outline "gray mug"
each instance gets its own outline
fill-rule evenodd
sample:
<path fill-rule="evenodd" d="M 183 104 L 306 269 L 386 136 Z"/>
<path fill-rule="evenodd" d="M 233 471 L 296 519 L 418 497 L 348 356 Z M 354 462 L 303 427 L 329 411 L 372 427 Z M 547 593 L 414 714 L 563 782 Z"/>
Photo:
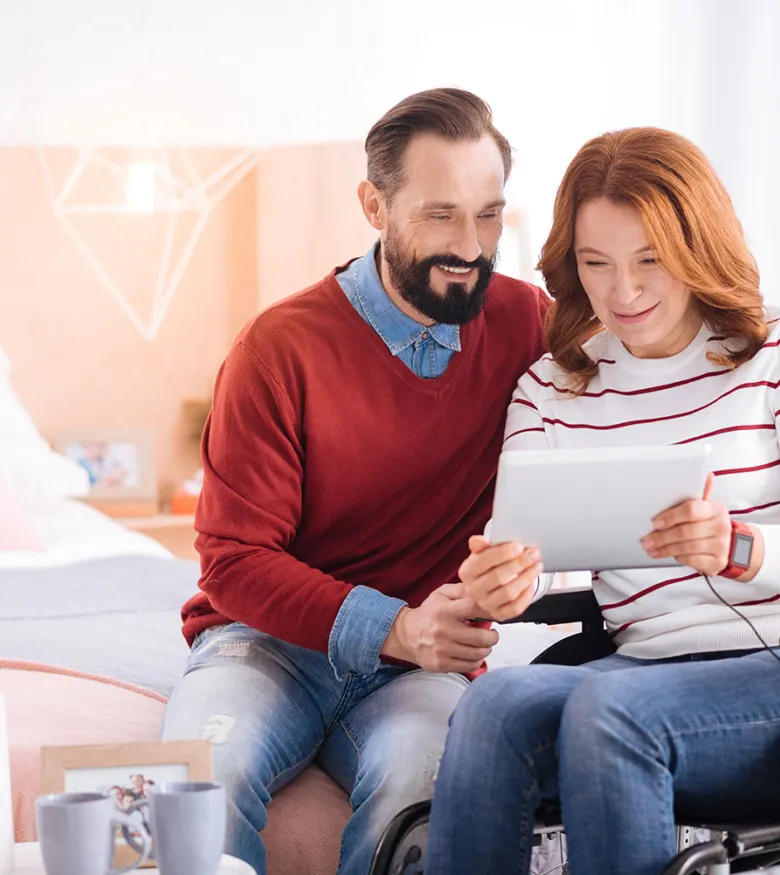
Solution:
<path fill-rule="evenodd" d="M 36 815 L 37 833 L 46 875 L 118 875 L 135 869 L 147 860 L 150 852 L 150 838 L 145 831 L 141 834 L 142 844 L 134 843 L 133 847 L 141 856 L 130 865 L 123 868 L 111 868 L 115 847 L 116 828 L 136 829 L 138 825 L 127 814 L 117 811 L 114 801 L 109 795 L 97 792 L 54 793 L 36 799 Z"/>
<path fill-rule="evenodd" d="M 129 812 L 148 806 L 149 814 L 148 820 L 153 842 L 153 855 L 160 875 L 216 875 L 225 844 L 227 813 L 226 793 L 223 785 L 218 783 L 181 781 L 151 786 L 148 797 L 130 805 Z M 140 851 L 138 843 L 124 830 L 126 840 L 135 850 Z"/>

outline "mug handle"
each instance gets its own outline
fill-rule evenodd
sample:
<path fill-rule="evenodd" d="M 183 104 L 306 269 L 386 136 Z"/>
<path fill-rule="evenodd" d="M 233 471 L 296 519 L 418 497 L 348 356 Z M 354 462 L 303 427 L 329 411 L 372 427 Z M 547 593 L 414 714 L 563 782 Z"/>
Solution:
<path fill-rule="evenodd" d="M 142 842 L 140 846 L 130 833 L 131 829 L 136 829 L 138 824 L 131 819 L 127 813 L 117 812 L 112 816 L 112 824 L 120 828 L 127 843 L 141 856 L 126 867 L 109 869 L 106 875 L 122 875 L 136 869 L 148 860 L 151 850 L 151 838 L 144 824 L 142 835 Z M 140 803 L 134 803 L 130 810 L 136 810 Z"/>

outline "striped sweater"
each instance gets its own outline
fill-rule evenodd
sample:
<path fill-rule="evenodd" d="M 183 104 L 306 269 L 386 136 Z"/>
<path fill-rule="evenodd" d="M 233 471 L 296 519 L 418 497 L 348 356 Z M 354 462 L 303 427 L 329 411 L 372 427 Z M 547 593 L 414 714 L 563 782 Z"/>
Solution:
<path fill-rule="evenodd" d="M 780 322 L 773 315 L 768 340 L 752 359 L 735 370 L 717 366 L 706 360 L 707 352 L 724 351 L 724 343 L 705 324 L 686 350 L 666 359 L 639 359 L 631 355 L 614 335 L 606 331 L 591 339 L 584 348 L 598 364 L 598 373 L 580 398 L 566 391 L 566 376 L 546 354 L 521 378 L 508 411 L 504 451 L 672 444 L 706 441 L 711 445 L 715 481 L 711 498 L 725 505 L 734 519 L 758 526 L 766 542 L 763 567 L 749 584 L 718 577 L 711 580 L 720 595 L 747 616 L 770 645 L 780 643 L 780 449 L 777 430 L 780 411 Z M 594 593 L 620 653 L 641 658 L 659 658 L 697 652 L 761 647 L 751 628 L 715 598 L 702 576 L 691 568 L 666 568 L 600 572 L 592 568 Z M 552 574 L 542 574 L 538 596 L 551 586 Z"/>

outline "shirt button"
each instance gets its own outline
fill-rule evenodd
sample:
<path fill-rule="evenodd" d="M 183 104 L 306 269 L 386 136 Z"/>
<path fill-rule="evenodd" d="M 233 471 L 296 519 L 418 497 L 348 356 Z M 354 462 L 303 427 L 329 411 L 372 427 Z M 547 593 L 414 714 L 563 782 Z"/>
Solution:
<path fill-rule="evenodd" d="M 424 332 L 421 337 L 422 337 L 423 340 L 427 340 L 429 336 L 428 332 Z"/>

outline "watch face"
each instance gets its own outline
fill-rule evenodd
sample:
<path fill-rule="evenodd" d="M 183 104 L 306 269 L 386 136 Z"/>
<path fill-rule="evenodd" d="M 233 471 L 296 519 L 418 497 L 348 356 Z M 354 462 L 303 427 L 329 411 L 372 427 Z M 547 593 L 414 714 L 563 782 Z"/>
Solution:
<path fill-rule="evenodd" d="M 732 564 L 742 567 L 748 568 L 750 564 L 753 540 L 751 536 L 740 533 L 737 533 L 734 540 L 734 545 L 731 560 Z"/>

